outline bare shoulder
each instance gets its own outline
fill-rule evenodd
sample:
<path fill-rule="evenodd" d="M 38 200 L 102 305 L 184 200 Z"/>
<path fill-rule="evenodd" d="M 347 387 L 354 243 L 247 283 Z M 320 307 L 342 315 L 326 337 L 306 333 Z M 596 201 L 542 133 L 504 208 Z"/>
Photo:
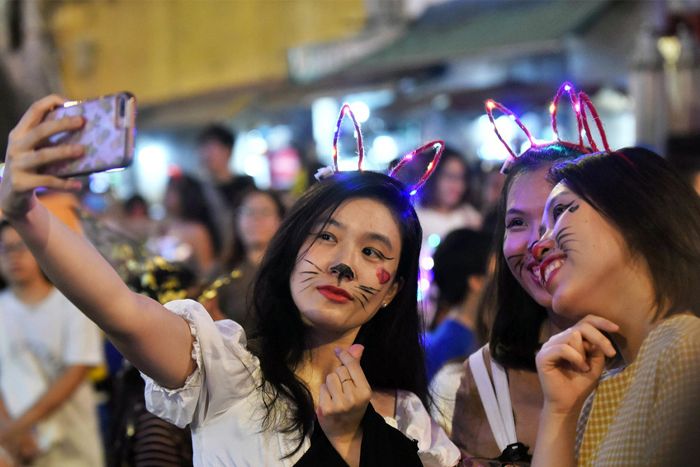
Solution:
<path fill-rule="evenodd" d="M 372 395 L 370 401 L 375 411 L 383 417 L 388 417 L 395 418 L 396 414 L 396 405 L 397 391 L 394 389 L 372 388 Z"/>

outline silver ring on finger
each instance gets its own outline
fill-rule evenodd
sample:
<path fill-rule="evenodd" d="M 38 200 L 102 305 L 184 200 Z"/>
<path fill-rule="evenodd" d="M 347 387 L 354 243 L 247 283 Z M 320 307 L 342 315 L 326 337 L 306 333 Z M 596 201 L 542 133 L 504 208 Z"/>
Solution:
<path fill-rule="evenodd" d="M 344 365 L 337 368 L 336 368 L 335 372 L 338 376 L 341 381 L 341 382 L 348 379 L 352 379 L 349 370 Z"/>

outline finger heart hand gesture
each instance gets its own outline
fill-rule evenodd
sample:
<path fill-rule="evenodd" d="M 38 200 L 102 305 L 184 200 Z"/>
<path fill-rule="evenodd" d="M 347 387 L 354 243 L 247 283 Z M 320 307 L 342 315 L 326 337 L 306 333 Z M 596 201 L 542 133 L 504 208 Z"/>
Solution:
<path fill-rule="evenodd" d="M 321 385 L 317 413 L 320 425 L 328 439 L 335 445 L 335 441 L 348 442 L 356 435 L 372 394 L 371 388 L 365 377 L 359 362 L 364 350 L 363 346 L 359 344 L 354 344 L 347 351 L 339 348 L 336 349 L 336 355 L 342 364 L 333 372 L 327 375 L 325 384 Z"/>

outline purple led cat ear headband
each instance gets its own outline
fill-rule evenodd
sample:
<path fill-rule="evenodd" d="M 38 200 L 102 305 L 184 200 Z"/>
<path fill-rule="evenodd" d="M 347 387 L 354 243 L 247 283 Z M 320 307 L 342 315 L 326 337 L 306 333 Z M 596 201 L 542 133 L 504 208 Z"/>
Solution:
<path fill-rule="evenodd" d="M 364 151 L 363 142 L 360 125 L 353 113 L 349 104 L 345 103 L 341 108 L 334 135 L 332 155 L 333 157 L 333 165 L 321 169 L 314 175 L 318 181 L 340 172 L 338 161 L 338 141 L 342 122 L 345 116 L 349 116 L 354 125 L 357 144 L 357 149 L 359 158 L 358 163 L 358 170 L 362 171 L 362 163 L 364 159 Z M 388 175 L 393 177 L 407 164 L 414 160 L 415 156 L 433 148 L 436 151 L 434 157 L 428 165 L 425 172 L 414 186 L 410 187 L 409 194 L 414 196 L 427 180 L 431 176 L 438 164 L 445 147 L 444 142 L 440 140 L 434 140 L 412 151 L 403 157 L 401 161 L 390 171 Z"/>
<path fill-rule="evenodd" d="M 582 92 L 577 94 L 572 84 L 566 81 L 559 89 L 549 108 L 551 120 L 552 129 L 556 139 L 552 141 L 545 141 L 534 138 L 516 115 L 500 103 L 490 100 L 486 101 L 486 111 L 492 124 L 497 137 L 506 148 L 509 154 L 500 172 L 506 174 L 511 166 L 519 156 L 505 141 L 498 130 L 492 111 L 496 109 L 509 116 L 524 133 L 530 142 L 532 148 L 538 148 L 553 144 L 558 144 L 578 150 L 585 154 L 599 151 L 591 135 L 586 109 L 590 112 L 595 122 L 605 150 L 610 151 L 602 124 L 595 108 L 586 94 Z M 558 132 L 557 119 L 557 114 L 559 102 L 563 93 L 567 93 L 576 117 L 578 144 L 561 140 Z M 591 147 L 586 147 L 583 140 L 584 132 Z"/>

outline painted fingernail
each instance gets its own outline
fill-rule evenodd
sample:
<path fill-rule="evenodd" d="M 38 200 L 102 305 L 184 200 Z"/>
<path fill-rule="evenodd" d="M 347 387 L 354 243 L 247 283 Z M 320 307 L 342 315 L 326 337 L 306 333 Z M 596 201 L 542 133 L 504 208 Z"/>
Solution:
<path fill-rule="evenodd" d="M 82 155 L 84 151 L 84 147 L 81 145 L 73 145 L 71 149 L 71 154 L 76 155 L 74 156 Z"/>
<path fill-rule="evenodd" d="M 77 125 L 78 124 L 82 124 L 84 120 L 83 117 L 79 116 L 77 116 L 72 118 L 71 122 Z"/>
<path fill-rule="evenodd" d="M 82 185 L 82 184 L 80 181 L 76 180 L 71 180 L 69 187 L 70 190 L 77 190 L 81 189 Z"/>
<path fill-rule="evenodd" d="M 342 348 L 339 347 L 335 347 L 334 350 L 335 354 L 338 355 L 342 352 Z"/>

